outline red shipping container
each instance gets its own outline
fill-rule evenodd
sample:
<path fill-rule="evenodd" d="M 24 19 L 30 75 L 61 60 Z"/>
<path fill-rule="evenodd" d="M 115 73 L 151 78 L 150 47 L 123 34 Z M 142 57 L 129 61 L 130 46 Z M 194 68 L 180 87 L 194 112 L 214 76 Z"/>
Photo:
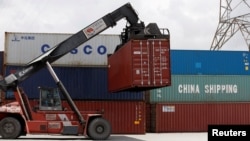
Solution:
<path fill-rule="evenodd" d="M 146 133 L 145 120 L 145 102 L 141 101 L 84 101 L 78 100 L 80 101 L 74 101 L 76 105 L 79 109 L 81 111 L 103 111 L 104 113 L 103 115 L 105 119 L 107 119 L 110 123 L 112 127 L 112 134 L 144 134 Z M 34 106 L 33 107 L 38 104 L 38 100 L 30 100 L 31 106 Z M 70 108 L 66 101 L 62 102 L 64 108 L 70 109 Z"/>
<path fill-rule="evenodd" d="M 144 90 L 162 87 L 171 85 L 170 59 L 170 44 L 169 39 L 149 39 L 145 40 L 131 40 L 113 54 L 108 57 L 108 91 L 113 92 L 124 90 Z"/>
<path fill-rule="evenodd" d="M 208 125 L 231 125 L 250 124 L 250 113 L 249 109 L 250 107 L 250 103 L 239 103 L 233 102 L 235 103 L 163 103 L 151 104 L 150 111 L 146 111 L 151 113 L 150 120 L 147 120 L 147 124 L 151 124 L 148 127 L 147 131 L 158 133 L 163 132 L 208 132 Z"/>

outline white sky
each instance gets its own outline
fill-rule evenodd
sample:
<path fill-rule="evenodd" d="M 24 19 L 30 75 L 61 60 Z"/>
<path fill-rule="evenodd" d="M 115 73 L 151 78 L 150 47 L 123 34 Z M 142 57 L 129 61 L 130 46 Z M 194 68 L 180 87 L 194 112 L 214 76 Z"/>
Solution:
<path fill-rule="evenodd" d="M 171 49 L 205 50 L 209 50 L 219 21 L 219 10 L 220 0 L 0 0 L 0 50 L 4 50 L 4 32 L 21 32 L 44 33 L 75 33 L 87 26 L 98 19 L 111 12 L 128 2 L 130 2 L 139 15 L 140 20 L 144 21 L 146 25 L 152 22 L 157 23 L 159 27 L 168 28 L 171 34 Z M 222 50 L 240 50 L 249 51 L 243 37 L 240 32 L 227 43 L 223 46 Z M 105 31 L 101 34 L 119 34 L 125 26 L 126 22 L 125 20 L 120 20 L 116 26 Z"/>

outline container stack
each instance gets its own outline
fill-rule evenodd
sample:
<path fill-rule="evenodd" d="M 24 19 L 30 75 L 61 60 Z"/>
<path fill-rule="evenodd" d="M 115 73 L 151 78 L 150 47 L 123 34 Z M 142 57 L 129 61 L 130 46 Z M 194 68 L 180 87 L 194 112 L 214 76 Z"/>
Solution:
<path fill-rule="evenodd" d="M 99 35 L 75 49 L 52 64 L 53 68 L 80 110 L 99 110 L 104 112 L 104 116 L 111 124 L 113 134 L 143 134 L 146 132 L 145 125 L 145 111 L 144 92 L 132 92 L 128 91 L 113 93 L 108 92 L 107 79 L 108 70 L 107 65 L 107 54 L 112 54 L 117 46 L 120 42 L 119 35 L 102 35 Z M 5 36 L 4 74 L 7 75 L 21 68 L 27 63 L 72 35 L 70 34 L 35 33 L 13 33 L 7 32 Z M 28 96 L 32 106 L 38 105 L 39 91 L 38 86 L 47 87 L 56 87 L 56 84 L 46 68 L 44 68 L 20 84 Z M 6 96 L 7 100 L 12 98 L 12 92 L 7 92 Z"/>
<path fill-rule="evenodd" d="M 171 50 L 171 72 L 172 84 L 170 87 L 166 87 L 153 90 L 150 90 L 147 96 L 147 132 L 206 132 L 209 124 L 250 124 L 250 114 L 249 110 L 250 106 L 250 89 L 249 85 L 250 81 L 249 58 L 249 52 L 239 51 L 219 51 L 185 50 Z"/>
<path fill-rule="evenodd" d="M 248 84 L 250 83 L 249 56 L 249 52 L 243 51 L 219 51 L 185 50 L 170 50 L 171 78 L 167 85 L 171 82 L 171 86 L 151 90 L 144 92 L 138 91 L 108 92 L 108 70 L 107 55 L 113 53 L 120 40 L 118 35 L 98 35 L 69 53 L 52 64 L 53 68 L 80 110 L 98 110 L 104 112 L 104 116 L 111 124 L 113 134 L 143 134 L 146 132 L 202 132 L 206 131 L 209 124 L 250 124 L 250 97 Z M 68 38 L 72 34 L 34 33 L 11 33 L 9 32 L 5 34 L 5 50 L 3 56 L 3 73 L 5 76 L 17 70 L 47 50 Z M 56 87 L 56 84 L 46 68 L 44 68 L 20 84 L 28 96 L 32 106 L 37 105 L 39 96 L 39 86 L 48 87 Z M 11 100 L 14 94 L 9 90 L 5 96 L 5 100 Z M 133 75 L 140 72 L 135 70 L 135 74 L 129 73 Z M 138 51 L 134 55 L 140 55 Z"/>

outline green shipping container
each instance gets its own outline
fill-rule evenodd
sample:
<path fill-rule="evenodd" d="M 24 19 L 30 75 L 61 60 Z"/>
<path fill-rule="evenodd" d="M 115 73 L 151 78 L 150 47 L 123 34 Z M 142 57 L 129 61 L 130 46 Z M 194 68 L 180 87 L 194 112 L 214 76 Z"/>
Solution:
<path fill-rule="evenodd" d="M 156 89 L 150 91 L 150 97 L 149 102 L 153 103 L 162 102 L 250 102 L 250 76 L 246 75 L 172 75 L 172 86 Z"/>

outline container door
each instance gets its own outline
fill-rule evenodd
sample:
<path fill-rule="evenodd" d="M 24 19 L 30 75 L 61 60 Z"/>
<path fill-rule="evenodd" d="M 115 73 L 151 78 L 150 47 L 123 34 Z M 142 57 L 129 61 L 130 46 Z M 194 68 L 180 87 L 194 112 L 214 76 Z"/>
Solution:
<path fill-rule="evenodd" d="M 152 85 L 155 86 L 159 86 L 163 85 L 170 84 L 170 58 L 169 60 L 170 56 L 169 57 L 170 52 L 169 45 L 169 41 L 167 40 L 148 40 L 150 41 L 151 57 L 152 57 L 151 74 Z"/>
<path fill-rule="evenodd" d="M 133 76 L 132 81 L 133 79 L 134 85 L 145 86 L 157 86 L 170 85 L 171 81 L 170 80 L 170 56 L 169 41 L 167 40 L 160 40 L 154 39 L 152 40 L 134 40 L 132 44 L 132 60 Z"/>
<path fill-rule="evenodd" d="M 150 47 L 148 40 L 134 40 L 132 44 L 132 56 L 133 64 L 132 62 L 133 73 L 132 77 L 133 83 L 134 85 L 145 86 L 151 85 L 150 76 L 150 52 L 149 45 Z"/>

